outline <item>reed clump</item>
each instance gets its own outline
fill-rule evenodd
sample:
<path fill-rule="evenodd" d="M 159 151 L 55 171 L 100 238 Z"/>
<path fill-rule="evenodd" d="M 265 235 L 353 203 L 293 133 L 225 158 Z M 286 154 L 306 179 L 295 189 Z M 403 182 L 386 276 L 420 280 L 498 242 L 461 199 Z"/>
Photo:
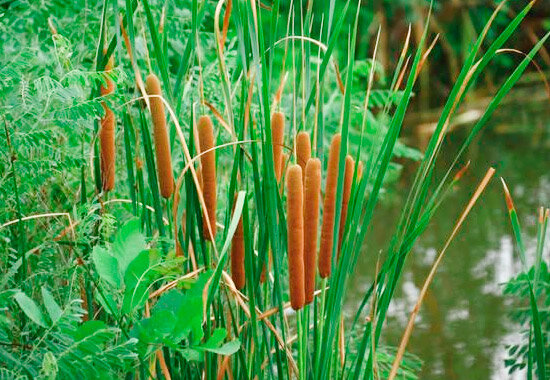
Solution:
<path fill-rule="evenodd" d="M 211 236 L 206 221 L 203 226 L 203 235 L 205 239 L 210 240 L 215 238 L 216 232 L 216 219 L 217 197 L 216 172 L 215 151 L 213 150 L 214 146 L 214 136 L 213 125 L 211 119 L 208 115 L 204 115 L 199 118 L 198 125 L 198 134 L 200 147 L 201 157 L 202 191 L 206 208 L 205 213 L 208 217 L 209 224 L 213 234 Z"/>
<path fill-rule="evenodd" d="M 161 98 L 162 94 L 161 84 L 156 74 L 150 73 L 146 79 L 146 90 L 149 97 L 151 114 L 154 128 L 153 131 L 157 164 L 157 171 L 161 195 L 165 198 L 170 198 L 174 190 L 174 179 L 172 169 L 171 153 L 170 149 L 169 138 L 166 123 L 166 116 L 163 102 Z"/>
<path fill-rule="evenodd" d="M 319 217 L 319 209 L 321 185 L 321 161 L 317 158 L 310 158 L 307 162 L 305 171 L 304 190 L 304 254 L 305 298 L 305 303 L 308 304 L 312 302 L 314 298 L 317 251 L 317 244 Z"/>
<path fill-rule="evenodd" d="M 336 203 L 336 194 L 338 179 L 339 156 L 340 152 L 341 134 L 335 134 L 331 143 L 327 168 L 325 190 L 325 195 L 323 205 L 323 217 L 322 221 L 320 245 L 319 256 L 319 273 L 322 278 L 326 278 L 330 276 L 331 272 L 331 258 L 334 240 L 335 211 Z"/>
<path fill-rule="evenodd" d="M 294 310 L 298 310 L 302 308 L 305 302 L 304 279 L 304 230 L 303 207 L 303 196 L 302 171 L 300 165 L 291 165 L 288 169 L 286 175 L 287 199 L 287 221 L 289 281 L 290 297 L 291 305 Z"/>

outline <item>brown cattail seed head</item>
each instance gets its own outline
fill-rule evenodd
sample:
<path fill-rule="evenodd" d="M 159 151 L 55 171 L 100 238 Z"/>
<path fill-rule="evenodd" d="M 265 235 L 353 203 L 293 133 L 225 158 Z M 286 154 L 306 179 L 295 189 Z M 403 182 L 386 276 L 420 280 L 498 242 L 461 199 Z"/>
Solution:
<path fill-rule="evenodd" d="M 216 211 L 217 205 L 216 182 L 216 174 L 215 151 L 210 149 L 214 148 L 214 138 L 213 125 L 209 116 L 204 115 L 199 118 L 198 125 L 198 132 L 201 156 L 201 163 L 202 185 L 203 195 L 210 224 L 212 231 L 212 239 L 216 234 Z M 211 239 L 207 223 L 204 223 L 203 230 L 203 236 L 207 239 Z"/>
<path fill-rule="evenodd" d="M 308 161 L 311 157 L 311 144 L 309 134 L 303 131 L 297 134 L 295 143 L 296 145 L 296 153 L 297 163 L 302 167 L 302 173 L 305 179 L 306 169 L 306 165 Z"/>
<path fill-rule="evenodd" d="M 305 300 L 304 283 L 304 259 L 303 255 L 304 245 L 303 214 L 303 198 L 302 171 L 300 165 L 293 165 L 289 167 L 286 175 L 287 195 L 287 226 L 288 248 L 289 281 L 290 297 L 291 305 L 294 310 L 300 310 L 304 305 Z"/>
<path fill-rule="evenodd" d="M 282 173 L 283 167 L 282 156 L 282 152 L 284 141 L 285 117 L 283 113 L 279 112 L 273 113 L 271 122 L 272 136 L 273 158 L 275 174 L 277 181 L 280 181 Z"/>
<path fill-rule="evenodd" d="M 113 112 L 106 104 L 102 104 L 105 111 L 105 115 L 101 120 L 101 125 L 99 133 L 100 147 L 100 161 L 102 185 L 104 192 L 111 191 L 114 187 L 115 181 L 115 117 Z"/>
<path fill-rule="evenodd" d="M 358 182 L 362 179 L 364 168 L 363 162 L 361 161 L 358 162 L 357 173 L 357 182 Z"/>
<path fill-rule="evenodd" d="M 232 279 L 237 289 L 241 290 L 245 285 L 245 251 L 244 240 L 243 221 L 241 216 L 240 218 L 232 240 L 231 253 L 231 271 Z M 235 200 L 237 199 L 235 196 Z"/>
<path fill-rule="evenodd" d="M 153 96 L 149 98 L 152 119 L 154 127 L 153 134 L 155 146 L 157 165 L 157 169 L 161 195 L 165 198 L 169 198 L 172 194 L 174 189 L 174 180 L 173 176 L 169 138 L 166 123 L 165 111 L 163 101 L 159 96 L 162 96 L 161 86 L 158 77 L 154 74 L 150 74 L 146 80 L 146 90 L 148 95 Z"/>
<path fill-rule="evenodd" d="M 332 252 L 334 240 L 334 236 L 336 192 L 337 188 L 341 134 L 336 134 L 333 138 L 330 147 L 326 178 L 325 196 L 323 206 L 323 216 L 321 234 L 319 256 L 319 272 L 322 279 L 331 275 L 331 268 Z"/>
<path fill-rule="evenodd" d="M 306 164 L 304 198 L 304 264 L 305 286 L 305 303 L 308 304 L 312 302 L 314 297 L 316 267 L 317 243 L 319 216 L 319 209 L 321 185 L 321 161 L 317 158 L 310 158 Z"/>
<path fill-rule="evenodd" d="M 339 227 L 339 231 L 338 252 L 340 252 L 347 216 L 349 201 L 350 200 L 352 184 L 355 165 L 353 158 L 347 154 L 345 162 L 345 169 L 343 189 L 342 202 L 340 223 Z"/>

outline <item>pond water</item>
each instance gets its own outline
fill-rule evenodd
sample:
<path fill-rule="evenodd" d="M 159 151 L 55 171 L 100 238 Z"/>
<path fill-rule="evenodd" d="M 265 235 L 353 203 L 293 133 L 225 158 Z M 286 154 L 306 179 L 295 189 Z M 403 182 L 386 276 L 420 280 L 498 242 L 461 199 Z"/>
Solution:
<path fill-rule="evenodd" d="M 420 379 L 506 379 L 525 378 L 525 374 L 509 375 L 503 361 L 506 357 L 506 345 L 518 341 L 517 328 L 511 325 L 506 315 L 512 306 L 502 295 L 502 284 L 517 274 L 521 268 L 517 251 L 515 247 L 499 177 L 503 177 L 510 188 L 524 231 L 529 254 L 528 260 L 533 258 L 536 233 L 534 228 L 540 205 L 550 206 L 550 167 L 547 162 L 550 155 L 550 112 L 547 100 L 523 104 L 506 103 L 474 142 L 464 158 L 464 162 L 471 160 L 470 169 L 454 192 L 441 207 L 409 257 L 383 333 L 384 344 L 398 346 L 409 316 L 436 255 L 444 244 L 460 214 L 490 165 L 498 169 L 494 178 L 470 214 L 454 242 L 450 246 L 425 299 L 407 349 L 423 361 Z M 373 229 L 368 238 L 369 247 L 365 249 L 350 287 L 349 308 L 354 311 L 372 280 L 377 252 L 384 250 L 394 228 L 417 165 L 407 164 L 403 177 L 388 201 L 379 208 Z M 448 135 L 438 166 L 439 176 L 443 174 L 466 135 L 469 126 L 458 128 Z M 412 136 L 408 143 L 415 145 Z M 548 261 L 548 251 L 544 256 Z"/>

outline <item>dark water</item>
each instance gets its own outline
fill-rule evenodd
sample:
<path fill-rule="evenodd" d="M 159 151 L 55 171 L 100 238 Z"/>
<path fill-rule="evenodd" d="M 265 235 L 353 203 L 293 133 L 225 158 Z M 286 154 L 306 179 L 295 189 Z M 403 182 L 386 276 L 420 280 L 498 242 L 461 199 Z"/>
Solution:
<path fill-rule="evenodd" d="M 454 242 L 450 246 L 425 299 L 407 350 L 423 360 L 421 379 L 504 379 L 525 378 L 525 374 L 510 376 L 503 362 L 506 356 L 506 344 L 516 342 L 518 338 L 515 327 L 510 324 L 506 314 L 511 308 L 510 302 L 502 296 L 502 284 L 517 274 L 521 268 L 515 247 L 499 177 L 503 176 L 511 190 L 525 234 L 529 255 L 528 260 L 533 258 L 536 233 L 534 228 L 540 205 L 550 206 L 550 111 L 547 101 L 539 101 L 528 105 L 511 103 L 502 108 L 472 145 L 463 160 L 471 160 L 471 168 L 455 191 L 441 207 L 409 257 L 383 335 L 384 344 L 398 346 L 407 321 L 435 257 L 444 244 L 460 214 L 490 165 L 497 169 L 496 175 L 470 214 Z M 417 165 L 408 164 L 401 182 L 388 201 L 379 209 L 375 225 L 351 286 L 350 305 L 352 310 L 370 284 L 374 271 L 374 257 L 380 250 L 384 250 L 394 228 Z M 438 166 L 438 175 L 442 175 L 465 137 L 470 125 L 457 129 L 448 136 Z M 415 139 L 411 137 L 410 144 L 415 144 Z M 548 251 L 544 256 L 548 261 Z"/>

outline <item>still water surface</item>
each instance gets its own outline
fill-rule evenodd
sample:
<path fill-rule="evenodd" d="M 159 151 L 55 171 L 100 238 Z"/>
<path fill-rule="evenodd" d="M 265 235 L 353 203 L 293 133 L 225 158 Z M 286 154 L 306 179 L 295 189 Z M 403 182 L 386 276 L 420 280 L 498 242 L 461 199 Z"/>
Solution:
<path fill-rule="evenodd" d="M 510 187 L 523 228 L 531 260 L 533 256 L 536 232 L 534 228 L 539 206 L 550 206 L 550 133 L 550 112 L 547 102 L 537 102 L 529 105 L 508 104 L 493 119 L 465 155 L 464 162 L 471 160 L 470 170 L 456 190 L 441 207 L 408 259 L 383 337 L 386 344 L 397 346 L 421 288 L 434 260 L 480 180 L 491 165 L 497 169 L 497 173 L 451 245 L 425 299 L 408 347 L 409 351 L 420 357 L 423 363 L 420 379 L 522 379 L 524 374 L 509 375 L 503 363 L 506 356 L 506 344 L 513 343 L 518 339 L 515 327 L 510 324 L 506 314 L 511 308 L 510 302 L 502 296 L 502 284 L 516 275 L 521 268 L 515 247 L 499 177 L 503 177 Z M 394 192 L 379 210 L 367 247 L 358 264 L 357 275 L 352 279 L 349 307 L 354 310 L 371 282 L 375 266 L 373 258 L 379 251 L 383 252 L 394 228 L 417 165 L 408 164 L 402 179 Z M 467 133 L 469 126 L 457 129 L 448 136 L 438 166 L 438 175 L 442 175 Z M 416 144 L 412 136 L 409 144 Z M 543 256 L 548 262 L 548 251 Z"/>

